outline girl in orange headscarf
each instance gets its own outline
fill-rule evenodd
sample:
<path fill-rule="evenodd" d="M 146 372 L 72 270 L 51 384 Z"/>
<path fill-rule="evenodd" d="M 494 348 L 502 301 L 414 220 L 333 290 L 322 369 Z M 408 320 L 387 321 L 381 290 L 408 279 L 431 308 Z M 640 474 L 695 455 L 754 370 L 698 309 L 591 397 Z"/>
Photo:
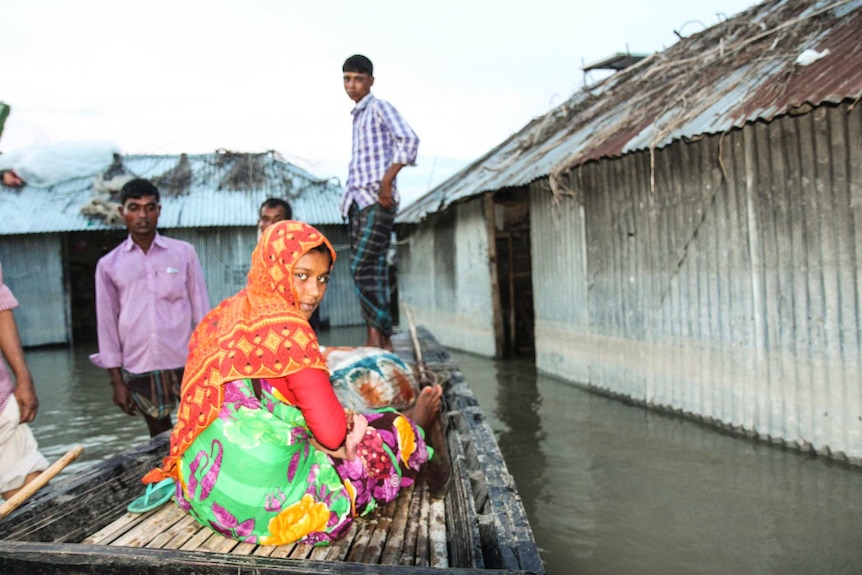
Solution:
<path fill-rule="evenodd" d="M 393 500 L 401 488 L 412 483 L 421 465 L 432 456 L 420 425 L 430 425 L 439 410 L 441 393 L 439 386 L 423 389 L 412 412 L 415 421 L 389 408 L 364 415 L 345 410 L 335 396 L 317 340 L 307 321 L 324 295 L 336 253 L 326 238 L 311 226 L 292 220 L 268 226 L 253 254 L 247 287 L 211 311 L 197 327 L 191 339 L 176 427 L 171 435 L 171 450 L 161 469 L 152 470 L 143 481 L 152 482 L 169 476 L 177 480 L 177 503 L 202 523 L 227 536 L 247 542 L 278 545 L 298 541 L 324 545 L 345 533 L 354 515 L 367 514 L 379 504 Z"/>

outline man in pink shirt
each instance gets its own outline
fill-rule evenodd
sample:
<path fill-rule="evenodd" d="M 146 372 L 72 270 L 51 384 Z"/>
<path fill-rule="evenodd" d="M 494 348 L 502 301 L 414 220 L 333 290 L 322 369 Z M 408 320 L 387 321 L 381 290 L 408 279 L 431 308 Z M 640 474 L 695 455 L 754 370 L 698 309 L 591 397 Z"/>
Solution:
<path fill-rule="evenodd" d="M 14 374 L 15 382 L 11 377 L 4 362 L 0 359 L 0 495 L 8 499 L 48 467 L 48 462 L 38 450 L 38 444 L 27 424 L 35 419 L 38 407 L 38 402 L 29 368 L 26 363 L 12 310 L 19 305 L 8 286 L 4 285 L 0 269 L 0 351 Z"/>
<path fill-rule="evenodd" d="M 193 329 L 210 309 L 202 268 L 194 248 L 188 243 L 160 235 L 157 231 L 160 195 L 157 187 L 145 179 L 134 179 L 124 185 L 120 193 L 121 214 L 129 231 L 128 239 L 99 260 L 96 270 L 96 301 L 99 353 L 89 356 L 94 365 L 107 369 L 113 390 L 113 402 L 131 416 L 138 410 L 144 415 L 151 437 L 173 427 L 170 415 L 178 401 L 188 343 Z"/>

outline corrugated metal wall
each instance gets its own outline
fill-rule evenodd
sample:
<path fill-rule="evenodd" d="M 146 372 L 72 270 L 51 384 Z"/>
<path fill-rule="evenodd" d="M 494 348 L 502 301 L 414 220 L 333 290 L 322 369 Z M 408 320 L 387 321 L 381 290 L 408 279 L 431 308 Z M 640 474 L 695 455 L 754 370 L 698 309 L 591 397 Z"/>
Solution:
<path fill-rule="evenodd" d="M 13 292 L 20 305 L 14 312 L 22 345 L 31 346 L 70 342 L 70 319 L 64 282 L 61 238 L 59 234 L 46 235 L 22 235 L 4 236 L 0 241 L 0 260 L 3 270 L 3 279 Z"/>
<path fill-rule="evenodd" d="M 164 231 L 165 235 L 186 241 L 195 247 L 204 269 L 210 301 L 213 307 L 226 298 L 235 294 L 246 285 L 252 252 L 257 243 L 257 228 L 252 226 L 225 228 L 168 229 Z M 349 265 L 350 255 L 345 226 L 317 226 L 337 249 L 337 259 L 326 295 L 321 305 L 321 321 L 329 321 L 331 328 L 364 324 L 358 299 L 354 291 Z"/>
<path fill-rule="evenodd" d="M 455 206 L 432 216 L 430 220 L 404 237 L 399 237 L 398 261 L 400 298 L 410 309 L 416 323 L 426 326 L 443 345 L 493 357 L 496 351 L 491 298 L 491 279 L 488 258 L 488 241 L 481 197 Z M 402 327 L 406 327 L 406 320 L 402 318 Z"/>
<path fill-rule="evenodd" d="M 764 438 L 857 460 L 862 457 L 862 392 L 860 366 L 862 219 L 862 114 L 857 107 L 843 105 L 747 126 L 743 129 L 690 142 L 678 142 L 654 154 L 639 153 L 582 165 L 569 180 L 578 200 L 554 199 L 544 182 L 532 185 L 531 221 L 536 319 L 537 366 L 543 371 L 657 406 L 663 406 Z"/>

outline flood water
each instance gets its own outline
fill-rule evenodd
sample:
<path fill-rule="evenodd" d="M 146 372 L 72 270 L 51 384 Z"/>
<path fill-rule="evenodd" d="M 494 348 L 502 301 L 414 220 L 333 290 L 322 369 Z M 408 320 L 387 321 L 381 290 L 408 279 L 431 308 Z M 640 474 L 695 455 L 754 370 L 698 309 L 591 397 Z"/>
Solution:
<path fill-rule="evenodd" d="M 499 362 L 453 351 L 453 356 L 486 413 L 520 493 L 549 574 L 849 574 L 862 572 L 862 471 L 728 436 L 688 421 L 649 412 L 538 374 L 528 360 Z M 125 415 L 113 404 L 106 374 L 86 360 L 93 347 L 81 346 L 74 348 L 25 350 L 42 405 L 33 428 L 44 454 L 53 462 L 75 444 L 84 444 L 85 452 L 64 474 L 86 467 L 149 437 L 142 419 Z M 322 334 L 323 343 L 359 344 L 362 331 L 338 330 Z"/>

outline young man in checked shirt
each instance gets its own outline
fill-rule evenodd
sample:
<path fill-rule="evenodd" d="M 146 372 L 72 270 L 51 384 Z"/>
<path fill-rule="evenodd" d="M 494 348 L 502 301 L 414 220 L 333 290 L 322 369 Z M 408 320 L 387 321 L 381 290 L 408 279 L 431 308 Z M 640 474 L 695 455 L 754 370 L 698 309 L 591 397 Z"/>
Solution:
<path fill-rule="evenodd" d="M 348 221 L 351 246 L 351 269 L 368 331 L 366 345 L 391 350 L 392 319 L 390 311 L 390 294 L 388 276 L 387 255 L 391 242 L 391 234 L 400 197 L 395 182 L 397 173 L 406 165 L 414 165 L 420 140 L 393 105 L 375 97 L 370 92 L 374 82 L 372 63 L 366 56 L 353 55 L 343 63 L 343 81 L 346 94 L 357 104 L 353 110 L 353 136 L 352 153 L 345 193 L 341 206 L 342 214 Z"/>

